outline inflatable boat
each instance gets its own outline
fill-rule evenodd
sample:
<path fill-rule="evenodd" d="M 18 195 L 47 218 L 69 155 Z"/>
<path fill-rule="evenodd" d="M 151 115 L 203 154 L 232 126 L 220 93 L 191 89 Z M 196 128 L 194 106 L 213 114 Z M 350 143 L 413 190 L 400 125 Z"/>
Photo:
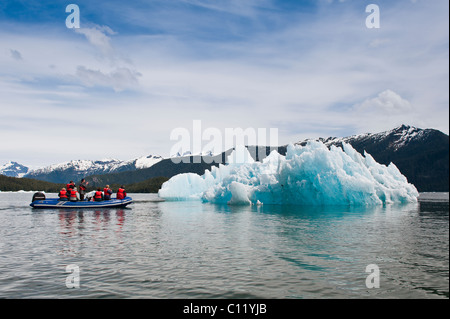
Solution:
<path fill-rule="evenodd" d="M 99 201 L 62 201 L 58 198 L 40 199 L 34 199 L 30 205 L 31 207 L 36 208 L 46 208 L 44 209 L 53 208 L 74 208 L 78 209 L 83 208 L 123 208 L 132 203 L 132 197 L 126 197 L 123 199 L 115 199 Z"/>

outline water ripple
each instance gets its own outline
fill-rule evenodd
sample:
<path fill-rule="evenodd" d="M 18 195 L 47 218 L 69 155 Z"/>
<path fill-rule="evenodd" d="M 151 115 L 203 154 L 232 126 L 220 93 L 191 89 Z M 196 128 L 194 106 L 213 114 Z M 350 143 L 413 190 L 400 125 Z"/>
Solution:
<path fill-rule="evenodd" d="M 0 213 L 2 220 L 0 227 L 0 298 L 294 298 L 448 298 L 449 225 L 448 204 L 407 205 L 366 208 L 356 207 L 333 207 L 312 208 L 283 206 L 237 207 L 189 202 L 163 202 L 153 195 L 136 195 L 136 200 L 130 209 L 90 210 L 33 210 L 28 205 L 30 194 L 0 193 Z M 381 287 L 377 289 L 368 289 L 365 284 L 367 274 L 365 270 L 368 264 L 376 264 L 380 267 Z M 80 272 L 80 287 L 68 289 L 65 281 L 71 273 L 66 272 L 66 265 L 78 265 Z"/>

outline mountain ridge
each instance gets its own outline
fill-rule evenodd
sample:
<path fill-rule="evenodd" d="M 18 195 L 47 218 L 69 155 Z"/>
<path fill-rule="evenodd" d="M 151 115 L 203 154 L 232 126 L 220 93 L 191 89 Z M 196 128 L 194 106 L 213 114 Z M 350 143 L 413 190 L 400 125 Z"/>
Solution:
<path fill-rule="evenodd" d="M 9 177 L 18 177 L 20 178 L 25 176 L 30 170 L 29 168 L 23 165 L 13 161 L 8 161 L 10 162 L 3 164 L 5 165 L 0 166 L 0 175 L 8 176 Z"/>
<path fill-rule="evenodd" d="M 407 125 L 402 125 L 390 130 L 377 133 L 366 133 L 343 137 L 334 137 L 307 139 L 293 143 L 297 145 L 304 145 L 311 140 L 321 141 L 329 147 L 333 146 L 342 147 L 342 143 L 348 143 L 356 150 L 362 154 L 366 152 L 372 155 L 377 162 L 387 165 L 393 162 L 408 179 L 420 192 L 433 191 L 448 191 L 449 162 L 449 136 L 440 131 L 433 129 L 423 129 Z M 111 159 L 96 161 L 86 161 L 80 160 L 51 165 L 41 169 L 33 170 L 20 176 L 57 183 L 66 183 L 70 180 L 77 181 L 84 177 L 94 186 L 103 186 L 107 184 L 124 184 L 141 183 L 151 178 L 162 177 L 169 178 L 177 174 L 190 172 L 202 175 L 205 170 L 225 162 L 232 149 L 216 155 L 205 153 L 201 155 L 184 154 L 181 158 L 188 159 L 189 163 L 175 163 L 173 157 L 167 158 L 150 155 L 127 161 L 122 161 Z M 271 152 L 274 148 L 263 146 L 247 146 L 255 160 L 261 160 Z M 287 145 L 274 147 L 282 156 L 286 154 Z M 0 169 L 0 174 L 4 175 Z M 13 174 L 10 169 L 9 173 Z"/>
<path fill-rule="evenodd" d="M 402 125 L 391 130 L 378 133 L 367 133 L 341 138 L 333 137 L 320 140 L 329 147 L 333 146 L 342 147 L 342 143 L 348 143 L 357 151 L 362 154 L 366 152 L 372 155 L 375 160 L 381 164 L 388 165 L 392 162 L 396 165 L 403 175 L 407 177 L 409 182 L 413 183 L 419 191 L 423 192 L 434 191 L 449 191 L 449 136 L 438 130 L 432 129 L 423 129 L 407 125 Z M 308 140 L 296 143 L 302 145 Z"/>
<path fill-rule="evenodd" d="M 319 140 L 329 147 L 333 146 L 342 147 L 342 143 L 348 143 L 360 153 L 368 152 L 377 162 L 387 165 L 394 163 L 407 178 L 412 183 L 422 192 L 433 191 L 448 191 L 449 164 L 449 136 L 437 130 L 431 129 L 422 129 L 406 125 L 402 125 L 386 132 L 360 134 L 342 138 L 332 137 L 326 138 L 308 139 L 294 144 L 304 145 L 311 140 Z M 227 156 L 231 153 L 231 149 L 212 157 L 214 163 L 211 163 L 211 157 L 206 163 L 202 156 L 186 156 L 185 159 L 189 159 L 188 163 L 175 164 L 171 159 L 165 159 L 151 167 L 146 169 L 124 173 L 109 174 L 98 176 L 91 176 L 87 178 L 97 185 L 108 183 L 128 184 L 126 182 L 141 182 L 147 179 L 157 177 L 164 177 L 169 178 L 177 174 L 190 172 L 202 175 L 206 169 L 225 163 Z M 267 146 L 247 146 L 254 159 L 260 161 L 274 149 Z M 286 154 L 287 145 L 274 147 L 282 156 Z"/>
<path fill-rule="evenodd" d="M 78 181 L 87 176 L 98 174 L 103 174 L 141 169 L 147 168 L 153 165 L 163 158 L 159 156 L 150 155 L 124 161 L 114 159 L 90 160 L 73 160 L 66 162 L 50 165 L 45 167 L 32 170 L 28 169 L 26 173 L 19 175 L 12 172 L 8 175 L 4 174 L 0 169 L 0 174 L 13 177 L 20 177 L 36 179 L 56 183 L 66 183 L 70 180 Z M 27 168 L 20 164 L 23 167 Z"/>

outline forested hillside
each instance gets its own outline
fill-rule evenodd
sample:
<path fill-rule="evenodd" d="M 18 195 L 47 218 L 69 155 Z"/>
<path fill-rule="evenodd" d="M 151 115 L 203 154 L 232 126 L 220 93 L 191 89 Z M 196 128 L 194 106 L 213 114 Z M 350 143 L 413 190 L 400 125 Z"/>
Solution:
<path fill-rule="evenodd" d="M 58 192 L 65 185 L 61 184 L 57 184 L 38 180 L 25 178 L 8 177 L 6 176 L 0 175 L 0 191 L 21 191 L 19 190 L 28 191 L 37 191 L 54 192 Z"/>

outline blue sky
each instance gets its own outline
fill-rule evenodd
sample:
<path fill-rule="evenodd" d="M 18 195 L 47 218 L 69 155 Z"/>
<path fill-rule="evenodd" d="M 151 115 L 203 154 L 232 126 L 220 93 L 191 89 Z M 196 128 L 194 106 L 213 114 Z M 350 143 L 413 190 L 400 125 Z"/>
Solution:
<path fill-rule="evenodd" d="M 307 138 L 349 135 L 387 130 L 404 123 L 424 128 L 436 128 L 448 134 L 449 120 L 449 33 L 448 1 L 401 0 L 397 1 L 325 0 L 308 1 L 248 0 L 55 1 L 7 1 L 0 2 L 0 164 L 12 160 L 31 166 L 43 166 L 74 159 L 120 158 L 124 160 L 150 154 L 168 156 L 174 141 L 169 140 L 171 131 L 180 126 L 192 131 L 193 120 L 202 120 L 202 128 L 278 128 L 279 145 Z M 80 7 L 80 29 L 67 29 L 65 8 L 72 2 Z M 368 29 L 365 24 L 367 4 L 379 5 L 381 22 L 379 29 Z"/>

